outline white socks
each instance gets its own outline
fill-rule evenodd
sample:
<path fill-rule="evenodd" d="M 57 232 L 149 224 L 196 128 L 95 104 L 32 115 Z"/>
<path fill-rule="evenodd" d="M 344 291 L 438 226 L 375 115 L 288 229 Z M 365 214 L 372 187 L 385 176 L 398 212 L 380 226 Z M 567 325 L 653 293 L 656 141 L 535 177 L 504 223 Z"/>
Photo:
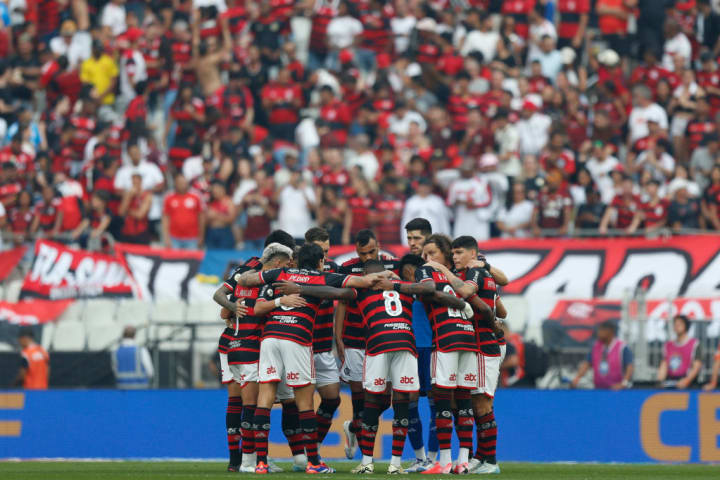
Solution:
<path fill-rule="evenodd" d="M 452 462 L 451 455 L 451 450 L 449 449 L 441 449 L 439 453 L 439 460 L 438 460 L 441 465 L 444 466 L 451 463 Z"/>
<path fill-rule="evenodd" d="M 363 455 L 362 458 L 362 462 L 361 460 L 362 465 L 366 465 L 374 463 L 373 462 L 373 458 L 374 457 L 370 456 Z"/>
<path fill-rule="evenodd" d="M 247 467 L 252 467 L 256 466 L 257 460 L 257 456 L 256 452 L 251 454 L 243 454 L 242 461 L 242 466 Z"/>
<path fill-rule="evenodd" d="M 401 457 L 399 456 L 393 456 L 392 455 L 390 464 L 397 467 L 401 467 L 402 466 L 401 461 Z"/>
<path fill-rule="evenodd" d="M 294 463 L 298 465 L 306 464 L 308 460 L 307 459 L 306 455 L 302 454 L 298 454 L 293 456 Z"/>
<path fill-rule="evenodd" d="M 421 461 L 425 461 L 426 459 L 425 449 L 424 448 L 420 448 L 415 450 L 414 451 L 415 455 L 417 459 Z"/>
<path fill-rule="evenodd" d="M 427 455 L 427 457 L 430 461 L 434 463 L 437 459 L 438 452 L 436 451 L 429 451 Z"/>
<path fill-rule="evenodd" d="M 465 464 L 463 463 L 468 463 L 469 459 L 469 449 L 467 448 L 460 448 L 459 450 L 458 463 L 460 465 Z"/>

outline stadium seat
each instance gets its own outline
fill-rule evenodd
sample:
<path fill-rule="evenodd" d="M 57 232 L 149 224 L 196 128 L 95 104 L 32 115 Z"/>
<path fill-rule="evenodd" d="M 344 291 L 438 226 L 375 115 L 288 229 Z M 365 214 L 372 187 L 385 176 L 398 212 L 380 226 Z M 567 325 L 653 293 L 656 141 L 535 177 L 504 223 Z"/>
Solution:
<path fill-rule="evenodd" d="M 103 320 L 89 323 L 86 324 L 87 332 L 87 348 L 91 351 L 106 350 L 115 347 L 121 338 L 122 328 L 119 324 L 111 320 Z"/>
<path fill-rule="evenodd" d="M 57 324 L 53 336 L 52 349 L 56 351 L 85 351 L 86 339 L 85 327 L 83 323 L 79 321 L 66 320 Z"/>
<path fill-rule="evenodd" d="M 512 331 L 523 334 L 527 323 L 527 302 L 524 297 L 517 295 L 502 296 L 502 301 L 508 312 L 508 316 L 506 321 Z"/>
<path fill-rule="evenodd" d="M 58 322 L 71 321 L 81 321 L 86 302 L 82 300 L 77 300 L 70 304 L 60 316 L 58 319 Z"/>
<path fill-rule="evenodd" d="M 22 287 L 23 281 L 22 279 L 15 279 L 5 283 L 4 295 L 4 299 L 9 302 L 18 302 L 20 293 Z"/>
<path fill-rule="evenodd" d="M 220 317 L 219 319 L 220 307 L 214 301 L 205 301 L 203 302 L 190 303 L 187 308 L 186 317 L 187 322 L 192 323 L 216 323 L 220 324 Z"/>
<path fill-rule="evenodd" d="M 92 299 L 87 301 L 81 317 L 87 326 L 94 323 L 101 323 L 114 322 L 117 308 L 117 301 L 106 299 Z"/>
<path fill-rule="evenodd" d="M 185 303 L 177 300 L 161 300 L 153 304 L 151 309 L 150 318 L 151 322 L 161 322 L 184 323 L 186 318 L 186 311 L 187 307 Z"/>
<path fill-rule="evenodd" d="M 146 324 L 149 320 L 150 310 L 150 303 L 144 300 L 130 299 L 119 301 L 116 316 L 116 322 L 122 326 L 131 325 L 137 326 Z"/>
<path fill-rule="evenodd" d="M 10 352 L 15 351 L 15 349 L 11 344 L 4 342 L 0 342 L 0 352 Z"/>
<path fill-rule="evenodd" d="M 41 341 L 41 346 L 47 350 L 50 350 L 52 343 L 54 332 L 56 327 L 56 323 L 47 323 L 42 326 Z"/>

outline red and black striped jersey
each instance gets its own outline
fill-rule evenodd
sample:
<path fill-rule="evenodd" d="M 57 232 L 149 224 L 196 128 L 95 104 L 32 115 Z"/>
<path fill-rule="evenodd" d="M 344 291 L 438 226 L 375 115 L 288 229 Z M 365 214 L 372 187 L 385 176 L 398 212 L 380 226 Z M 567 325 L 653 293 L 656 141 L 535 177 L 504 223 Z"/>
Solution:
<path fill-rule="evenodd" d="M 246 295 L 242 294 L 250 289 L 247 287 L 238 286 L 235 277 L 238 274 L 242 274 L 252 270 L 260 271 L 262 267 L 262 264 L 259 257 L 252 257 L 243 264 L 234 269 L 234 270 L 226 280 L 224 284 L 225 287 L 232 291 L 230 299 L 231 301 L 235 301 L 239 298 L 246 298 Z"/>
<path fill-rule="evenodd" d="M 433 330 L 433 348 L 441 352 L 464 351 L 478 351 L 474 326 L 472 320 L 466 319 L 461 311 L 447 307 L 432 301 L 425 301 L 425 308 Z M 453 295 L 457 295 L 445 275 L 428 266 L 422 266 L 416 270 L 415 277 L 416 282 L 434 281 L 437 290 Z"/>
<path fill-rule="evenodd" d="M 456 273 L 459 278 L 467 282 L 471 282 L 478 286 L 477 294 L 490 308 L 491 310 L 495 311 L 495 304 L 497 296 L 497 287 L 492 276 L 487 270 L 478 268 L 472 268 Z M 492 329 L 477 314 L 475 318 L 477 337 L 477 341 L 480 352 L 485 356 L 500 356 L 500 351 L 497 340 Z"/>
<path fill-rule="evenodd" d="M 218 349 L 219 352 L 228 354 L 228 362 L 231 364 L 244 364 L 257 362 L 259 358 L 260 339 L 262 335 L 264 321 L 265 319 L 252 314 L 252 310 L 260 293 L 260 288 L 238 287 L 232 295 L 242 295 L 246 304 L 251 310 L 249 314 L 241 318 L 237 319 L 236 328 L 226 328 L 221 336 Z"/>
<path fill-rule="evenodd" d="M 328 352 L 332 350 L 333 327 L 334 321 L 334 301 L 325 299 L 320 304 L 316 318 L 313 333 L 313 352 L 316 353 Z M 326 261 L 324 267 L 324 273 L 337 273 L 340 267 L 333 261 Z"/>
<path fill-rule="evenodd" d="M 301 345 L 311 346 L 313 342 L 313 332 L 316 318 L 322 299 L 309 296 L 302 296 L 307 302 L 306 306 L 298 308 L 290 308 L 282 306 L 275 308 L 268 314 L 264 329 L 262 338 L 278 338 L 292 341 Z M 319 271 L 283 268 L 270 270 L 259 273 L 261 281 L 266 284 L 261 290 L 259 300 L 271 301 L 276 298 L 272 283 L 282 281 L 289 281 L 299 284 L 329 286 L 339 288 L 344 287 L 349 276 L 335 273 L 324 273 Z"/>
<path fill-rule="evenodd" d="M 367 327 L 363 319 L 356 301 L 352 301 L 347 304 L 345 319 L 343 325 L 342 339 L 346 348 L 362 349 L 366 349 Z M 363 275 L 364 271 L 364 265 L 357 256 L 343 263 L 339 270 L 339 274 L 350 275 Z M 398 273 L 399 260 L 384 255 L 380 255 L 380 259 L 384 264 L 385 269 Z"/>
<path fill-rule="evenodd" d="M 415 339 L 412 327 L 412 311 L 413 297 L 393 290 L 389 291 L 363 289 L 358 291 L 357 303 L 368 330 L 366 346 L 366 355 L 375 355 L 395 351 L 410 351 L 413 355 L 417 355 Z M 396 283 L 408 283 L 399 281 L 392 281 Z"/>

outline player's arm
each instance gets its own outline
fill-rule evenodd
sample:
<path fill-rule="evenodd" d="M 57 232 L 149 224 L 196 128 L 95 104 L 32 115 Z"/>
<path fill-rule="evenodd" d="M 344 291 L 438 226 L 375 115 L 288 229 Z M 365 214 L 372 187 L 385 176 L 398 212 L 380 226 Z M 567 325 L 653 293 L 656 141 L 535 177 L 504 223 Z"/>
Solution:
<path fill-rule="evenodd" d="M 297 284 L 293 282 L 284 282 L 278 282 L 273 284 L 273 288 L 275 288 L 276 292 L 284 295 L 297 294 L 324 299 L 341 300 L 353 300 L 356 296 L 356 292 L 351 288 L 339 288 L 323 285 L 313 285 Z M 357 277 L 348 277 L 351 279 Z"/>
<path fill-rule="evenodd" d="M 497 297 L 495 303 L 496 308 L 495 311 L 495 317 L 503 319 L 507 318 L 507 311 L 500 297 Z"/>
<path fill-rule="evenodd" d="M 307 305 L 307 301 L 295 293 L 291 295 L 284 295 L 273 300 L 268 300 L 261 298 L 257 299 L 251 309 L 251 315 L 261 317 L 268 315 L 272 311 L 277 308 L 283 307 L 294 308 L 300 308 Z"/>
<path fill-rule="evenodd" d="M 240 285 L 246 287 L 258 287 L 263 285 L 267 282 L 263 279 L 263 274 L 255 271 L 249 271 L 242 274 L 237 274 L 235 277 L 235 281 Z"/>
<path fill-rule="evenodd" d="M 370 288 L 375 286 L 384 279 L 392 278 L 394 272 L 386 271 L 360 276 L 349 276 L 344 283 L 345 287 L 362 289 L 363 288 Z"/>
<path fill-rule="evenodd" d="M 336 307 L 334 315 L 334 335 L 337 352 L 339 358 L 344 362 L 345 354 L 344 343 L 342 339 L 342 335 L 344 328 L 344 323 L 347 305 L 344 301 L 339 301 Z"/>
<path fill-rule="evenodd" d="M 233 292 L 227 285 L 223 284 L 216 291 L 213 296 L 213 300 L 219 305 L 224 308 L 234 313 L 242 316 L 245 312 L 243 311 L 244 307 L 241 302 L 231 302 L 227 297 Z"/>
<path fill-rule="evenodd" d="M 428 262 L 428 264 L 440 272 L 445 275 L 453 289 L 463 298 L 467 298 L 478 292 L 477 291 L 477 285 L 470 282 L 465 282 L 456 276 L 445 266 L 436 262 Z"/>
<path fill-rule="evenodd" d="M 491 308 L 477 295 L 473 295 L 466 301 L 471 305 L 474 312 L 481 316 L 482 321 L 483 321 L 492 328 L 495 329 L 495 314 Z"/>
<path fill-rule="evenodd" d="M 506 286 L 509 282 L 509 281 L 505 273 L 500 269 L 496 267 L 489 264 L 483 254 L 479 259 L 473 262 L 468 265 L 469 268 L 484 268 L 490 273 L 494 280 L 497 285 L 502 286 Z"/>
<path fill-rule="evenodd" d="M 395 283 L 387 279 L 383 279 L 374 285 L 375 289 L 387 291 L 394 290 L 400 293 L 408 295 L 427 296 L 432 296 L 436 291 L 436 287 L 434 281 L 428 280 L 422 282 L 410 283 Z"/>
<path fill-rule="evenodd" d="M 454 295 L 444 292 L 435 290 L 433 293 L 433 297 L 432 300 L 437 303 L 446 307 L 461 310 L 461 311 L 465 309 L 467 305 L 467 302 L 460 298 Z"/>

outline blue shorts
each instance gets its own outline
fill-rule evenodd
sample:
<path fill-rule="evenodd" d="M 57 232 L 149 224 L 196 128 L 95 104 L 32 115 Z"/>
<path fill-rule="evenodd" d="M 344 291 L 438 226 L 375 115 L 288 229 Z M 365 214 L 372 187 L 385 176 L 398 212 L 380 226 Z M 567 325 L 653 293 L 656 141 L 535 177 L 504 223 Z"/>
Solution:
<path fill-rule="evenodd" d="M 425 397 L 432 387 L 431 382 L 431 370 L 430 372 L 431 361 L 432 347 L 417 347 L 418 357 L 417 356 L 418 368 L 420 387 L 420 395 Z"/>

